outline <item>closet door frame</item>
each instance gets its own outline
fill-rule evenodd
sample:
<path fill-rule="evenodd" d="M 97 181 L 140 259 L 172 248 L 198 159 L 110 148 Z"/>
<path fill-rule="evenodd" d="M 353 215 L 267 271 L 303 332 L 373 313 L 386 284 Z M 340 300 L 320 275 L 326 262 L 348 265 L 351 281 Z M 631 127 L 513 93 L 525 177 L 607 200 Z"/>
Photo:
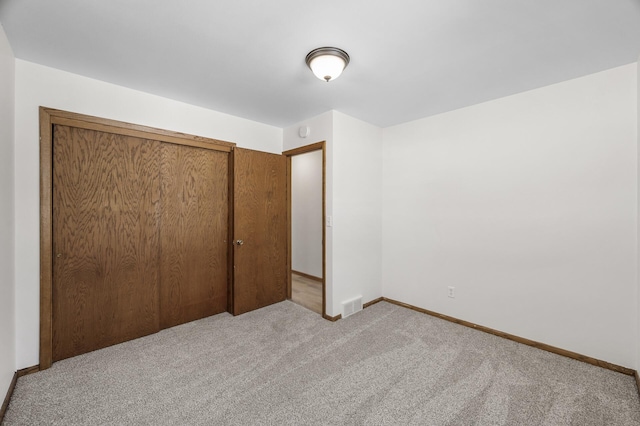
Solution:
<path fill-rule="evenodd" d="M 57 124 L 79 128 L 123 135 L 158 141 L 231 153 L 236 145 L 235 143 L 149 127 L 44 107 L 40 106 L 39 110 L 40 122 L 40 339 L 39 370 L 48 369 L 52 363 L 53 320 L 52 315 L 53 291 L 53 228 L 52 215 L 53 201 L 52 197 L 53 191 L 52 166 L 53 162 L 53 126 Z M 232 254 L 232 222 L 233 164 L 229 161 L 229 207 L 228 248 L 229 258 Z"/>

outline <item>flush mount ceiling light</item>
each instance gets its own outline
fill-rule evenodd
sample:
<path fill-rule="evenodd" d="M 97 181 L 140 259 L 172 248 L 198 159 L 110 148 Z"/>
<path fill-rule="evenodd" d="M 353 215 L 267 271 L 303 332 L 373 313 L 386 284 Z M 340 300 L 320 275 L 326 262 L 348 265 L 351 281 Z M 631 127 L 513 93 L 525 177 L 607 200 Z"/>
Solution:
<path fill-rule="evenodd" d="M 333 47 L 322 47 L 313 50 L 307 54 L 305 61 L 316 77 L 320 79 L 328 82 L 335 79 L 339 76 L 349 63 L 350 59 L 349 55 L 344 50 Z"/>

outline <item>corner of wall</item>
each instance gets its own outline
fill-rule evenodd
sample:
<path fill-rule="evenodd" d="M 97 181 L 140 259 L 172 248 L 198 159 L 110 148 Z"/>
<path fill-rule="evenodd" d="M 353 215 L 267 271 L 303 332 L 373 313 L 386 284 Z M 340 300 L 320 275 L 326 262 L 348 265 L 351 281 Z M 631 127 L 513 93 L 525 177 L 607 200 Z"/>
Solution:
<path fill-rule="evenodd" d="M 15 306 L 15 200 L 14 181 L 15 161 L 14 157 L 15 135 L 15 57 L 4 30 L 0 24 L 0 396 L 4 395 L 9 387 L 16 369 Z"/>
<path fill-rule="evenodd" d="M 640 365 L 640 290 L 638 280 L 638 212 L 639 208 L 637 84 L 640 76 L 634 63 L 601 72 L 388 128 L 384 130 L 383 199 L 383 295 L 388 298 L 630 368 Z M 456 287 L 455 301 L 447 296 L 447 286 Z"/>
<path fill-rule="evenodd" d="M 637 307 L 636 311 L 637 319 L 637 326 L 635 344 L 636 342 L 636 363 L 635 367 L 637 371 L 640 371 L 640 170 L 638 170 L 640 167 L 640 56 L 637 65 L 636 109 L 637 125 L 637 141 L 636 146 L 638 159 L 636 171 L 637 179 L 637 219 L 636 224 L 637 236 L 637 251 L 636 255 L 637 259 L 637 275 L 636 279 L 637 283 Z"/>
<path fill-rule="evenodd" d="M 343 302 L 359 297 L 366 303 L 382 296 L 381 266 L 382 258 L 382 128 L 337 111 L 333 111 L 334 121 L 334 177 L 336 184 L 334 191 L 334 258 L 334 275 L 336 291 L 334 302 L 334 310 L 339 311 Z M 358 250 L 358 255 L 354 255 L 354 250 Z"/>
<path fill-rule="evenodd" d="M 326 208 L 325 214 L 329 216 L 333 216 L 333 184 L 334 180 L 333 169 L 334 112 L 332 111 L 326 111 L 326 112 L 286 127 L 283 131 L 283 151 L 294 149 L 318 142 L 325 141 L 326 168 L 325 196 Z M 332 317 L 338 314 L 334 309 L 333 252 L 333 227 L 326 227 L 326 257 L 325 274 L 326 296 L 326 314 Z M 301 126 L 309 126 L 309 134 L 305 137 L 300 137 L 298 131 Z"/>

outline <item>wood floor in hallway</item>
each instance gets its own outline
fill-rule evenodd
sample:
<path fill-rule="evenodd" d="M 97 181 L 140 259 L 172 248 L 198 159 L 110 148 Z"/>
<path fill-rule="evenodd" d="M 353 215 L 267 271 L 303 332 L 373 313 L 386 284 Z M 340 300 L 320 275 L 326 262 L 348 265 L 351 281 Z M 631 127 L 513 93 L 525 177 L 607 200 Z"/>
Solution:
<path fill-rule="evenodd" d="M 318 281 L 293 273 L 292 274 L 292 301 L 300 305 L 317 313 L 322 314 L 322 283 Z"/>

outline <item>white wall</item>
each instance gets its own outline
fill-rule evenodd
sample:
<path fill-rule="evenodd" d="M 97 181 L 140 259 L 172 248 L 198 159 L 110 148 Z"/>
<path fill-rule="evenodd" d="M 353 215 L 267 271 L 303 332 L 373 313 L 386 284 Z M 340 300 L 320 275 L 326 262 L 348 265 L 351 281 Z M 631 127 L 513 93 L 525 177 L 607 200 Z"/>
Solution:
<path fill-rule="evenodd" d="M 293 156 L 291 160 L 291 228 L 292 250 L 292 269 L 309 275 L 321 278 L 323 274 L 322 267 L 322 232 L 323 228 L 322 207 L 322 170 L 323 158 L 322 151 L 314 151 Z"/>
<path fill-rule="evenodd" d="M 382 144 L 382 129 L 336 111 L 330 111 L 323 114 L 284 129 L 283 149 L 287 150 L 326 140 L 326 216 L 333 216 L 333 227 L 326 227 L 327 245 L 326 285 L 327 295 L 326 313 L 332 317 L 342 313 L 341 303 L 361 295 L 365 303 L 382 295 L 381 280 L 381 206 L 382 162 L 381 152 Z M 304 125 L 309 126 L 311 131 L 309 138 L 298 137 L 298 128 Z"/>
<path fill-rule="evenodd" d="M 382 296 L 381 272 L 382 256 L 382 192 L 382 129 L 336 111 L 334 115 L 333 167 L 334 190 L 333 194 L 334 210 L 334 273 L 335 309 L 341 309 L 340 303 L 362 295 L 364 303 Z"/>
<path fill-rule="evenodd" d="M 636 368 L 636 348 L 632 336 L 638 336 L 637 257 L 637 162 L 637 65 L 633 64 L 398 126 L 384 130 L 383 231 L 383 294 L 387 297 L 503 331 L 628 367 Z M 447 285 L 456 287 L 456 299 L 447 298 Z"/>
<path fill-rule="evenodd" d="M 112 119 L 235 142 L 241 147 L 276 153 L 282 152 L 282 129 L 182 103 L 16 59 L 15 181 L 16 277 L 16 302 L 17 368 L 24 368 L 38 364 L 39 338 L 39 143 L 38 106 L 44 106 Z"/>
<path fill-rule="evenodd" d="M 288 127 L 283 130 L 283 151 L 286 151 L 319 142 L 325 141 L 326 170 L 325 183 L 325 213 L 328 217 L 333 215 L 333 123 L 334 111 L 329 111 L 320 115 Z M 336 316 L 339 312 L 334 310 L 333 262 L 333 227 L 326 227 L 326 252 L 325 277 L 326 307 L 326 314 L 330 316 Z M 309 126 L 310 130 L 308 137 L 302 139 L 299 135 L 298 130 L 300 126 Z"/>
<path fill-rule="evenodd" d="M 7 38 L 0 24 L 0 401 L 4 399 L 16 369 L 15 354 L 15 307 L 14 252 L 14 110 L 15 60 Z"/>
<path fill-rule="evenodd" d="M 39 212 L 38 109 L 40 105 L 236 142 L 242 147 L 277 153 L 323 140 L 327 142 L 326 214 L 334 217 L 334 228 L 327 228 L 327 314 L 339 315 L 342 301 L 362 294 L 365 303 L 381 295 L 629 367 L 640 366 L 640 357 L 630 336 L 639 336 L 636 228 L 637 218 L 637 68 L 635 64 L 383 130 L 332 110 L 284 130 L 22 61 L 16 60 L 15 91 L 15 204 L 16 360 L 11 370 L 38 364 L 38 282 Z M 305 140 L 297 135 L 299 125 L 309 125 L 312 133 Z M 446 298 L 446 286 L 456 286 L 457 299 Z M 7 81 L 3 71 L 0 88 L 11 89 Z"/>

